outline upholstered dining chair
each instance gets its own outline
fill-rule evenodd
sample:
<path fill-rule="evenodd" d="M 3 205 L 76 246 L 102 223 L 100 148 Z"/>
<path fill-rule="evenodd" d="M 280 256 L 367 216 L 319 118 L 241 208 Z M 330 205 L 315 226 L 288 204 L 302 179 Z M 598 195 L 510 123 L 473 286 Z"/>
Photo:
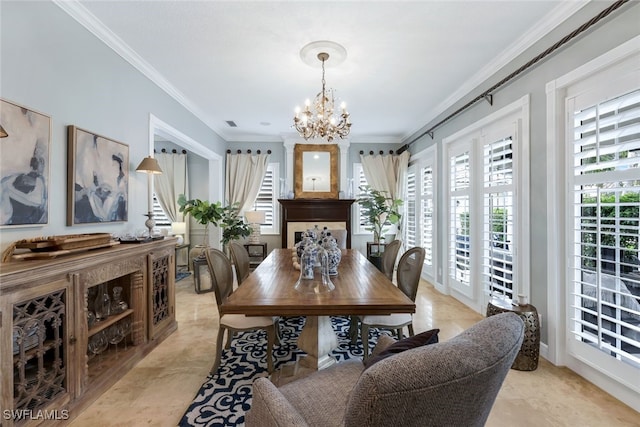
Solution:
<path fill-rule="evenodd" d="M 402 243 L 402 240 L 395 240 L 390 243 L 386 245 L 382 257 L 382 272 L 386 275 L 389 280 L 393 280 L 393 275 L 395 264 L 396 258 Z"/>
<path fill-rule="evenodd" d="M 228 245 L 230 254 L 235 268 L 238 285 L 242 283 L 250 273 L 250 262 L 249 255 L 247 251 L 243 246 L 236 242 L 232 241 Z"/>
<path fill-rule="evenodd" d="M 220 306 L 231 294 L 233 290 L 233 276 L 231 262 L 224 253 L 219 250 L 210 247 L 205 253 L 210 274 L 216 298 L 218 312 L 220 316 L 219 323 L 219 328 L 216 345 L 216 351 L 215 360 L 211 370 L 212 375 L 216 372 L 221 362 L 222 344 L 226 330 L 227 334 L 227 342 L 226 347 L 230 348 L 234 332 L 245 331 L 264 329 L 267 334 L 267 364 L 270 374 L 273 370 L 272 349 L 277 337 L 275 324 L 278 318 L 262 316 L 247 316 L 240 314 L 226 314 L 222 315 L 220 311 Z"/>
<path fill-rule="evenodd" d="M 246 427 L 296 426 L 351 427 L 375 427 L 484 426 L 505 378 L 520 349 L 524 335 L 524 322 L 517 314 L 509 312 L 485 318 L 453 338 L 439 343 L 413 347 L 400 352 L 390 349 L 396 344 L 405 345 L 384 334 L 380 336 L 373 354 L 383 359 L 367 366 L 358 358 L 352 358 L 278 387 L 265 377 L 254 380 L 251 408 L 245 416 Z"/>
<path fill-rule="evenodd" d="M 399 289 L 409 298 L 415 302 L 419 282 L 425 255 L 425 249 L 420 247 L 415 247 L 406 251 L 402 256 L 398 264 L 397 271 L 397 284 Z M 414 332 L 411 313 L 396 313 L 388 315 L 368 315 L 360 317 L 361 329 L 361 335 L 364 351 L 364 357 L 367 358 L 369 351 L 368 339 L 370 327 L 377 327 L 396 331 L 399 339 L 403 337 L 403 328 L 407 325 L 409 332 L 409 336 L 413 336 Z M 357 341 L 357 334 L 352 335 L 352 342 Z"/>

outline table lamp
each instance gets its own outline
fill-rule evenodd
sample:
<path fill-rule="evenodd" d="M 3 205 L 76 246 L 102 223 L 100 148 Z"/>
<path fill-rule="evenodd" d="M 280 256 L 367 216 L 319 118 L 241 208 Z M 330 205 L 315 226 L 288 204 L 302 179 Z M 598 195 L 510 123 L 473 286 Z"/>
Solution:
<path fill-rule="evenodd" d="M 153 219 L 153 175 L 163 173 L 156 159 L 150 156 L 146 156 L 141 162 L 136 169 L 137 172 L 148 173 L 148 214 L 145 214 L 149 218 L 145 221 L 145 225 L 149 230 L 149 238 L 152 238 L 153 229 L 155 226 L 155 222 Z"/>
<path fill-rule="evenodd" d="M 174 236 L 178 237 L 178 245 L 182 245 L 184 242 L 184 235 L 186 232 L 186 223 L 184 222 L 172 222 L 171 225 L 171 232 Z"/>
<path fill-rule="evenodd" d="M 245 211 L 245 217 L 250 226 L 252 230 L 250 237 L 249 235 L 248 244 L 256 244 L 260 243 L 260 236 L 261 234 L 260 229 L 260 225 L 265 222 L 265 211 Z"/>

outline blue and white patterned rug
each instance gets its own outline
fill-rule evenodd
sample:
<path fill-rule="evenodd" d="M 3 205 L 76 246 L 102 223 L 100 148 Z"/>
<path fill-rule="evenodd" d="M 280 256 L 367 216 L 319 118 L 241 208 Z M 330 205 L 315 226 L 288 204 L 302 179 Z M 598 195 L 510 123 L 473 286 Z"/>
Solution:
<path fill-rule="evenodd" d="M 268 376 L 266 364 L 266 332 L 261 331 L 240 333 L 234 338 L 230 349 L 223 349 L 221 364 L 216 374 L 209 375 L 181 420 L 178 426 L 244 426 L 244 413 L 250 409 L 252 397 L 252 384 L 254 379 Z M 280 319 L 281 344 L 274 347 L 273 355 L 276 369 L 280 366 L 298 360 L 304 353 L 296 347 L 297 338 L 304 323 L 304 317 L 293 317 Z M 331 354 L 339 362 L 350 358 L 363 356 L 363 349 L 360 339 L 355 345 L 351 345 L 348 335 L 349 321 L 347 317 L 332 317 L 332 325 L 338 337 L 339 345 Z M 372 349 L 377 340 L 378 330 L 371 329 L 369 344 Z"/>

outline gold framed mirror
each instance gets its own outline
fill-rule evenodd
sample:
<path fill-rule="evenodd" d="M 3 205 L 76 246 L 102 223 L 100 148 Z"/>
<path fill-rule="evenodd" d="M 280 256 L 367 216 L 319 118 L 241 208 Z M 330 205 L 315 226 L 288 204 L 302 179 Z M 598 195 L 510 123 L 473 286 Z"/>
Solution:
<path fill-rule="evenodd" d="M 338 166 L 338 146 L 334 144 L 296 144 L 294 148 L 294 184 L 295 198 L 338 198 L 338 183 L 339 179 Z"/>

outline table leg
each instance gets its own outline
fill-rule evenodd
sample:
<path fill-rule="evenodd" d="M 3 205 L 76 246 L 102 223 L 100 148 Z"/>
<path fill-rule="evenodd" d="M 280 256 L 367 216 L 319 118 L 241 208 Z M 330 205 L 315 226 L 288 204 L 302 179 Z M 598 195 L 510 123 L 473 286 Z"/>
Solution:
<path fill-rule="evenodd" d="M 329 367 L 337 361 L 328 354 L 338 346 L 337 336 L 334 331 L 329 316 L 306 316 L 305 324 L 298 339 L 298 347 L 306 353 L 298 362 L 283 366 L 275 371 L 270 378 L 272 382 L 278 386 L 283 385 L 296 379 L 301 378 L 314 372 Z"/>
<path fill-rule="evenodd" d="M 301 361 L 301 365 L 316 370 L 320 370 L 329 367 L 337 361 L 328 354 L 338 346 L 338 340 L 334 330 L 329 316 L 306 316 L 305 324 L 298 339 L 298 347 L 307 354 Z"/>

